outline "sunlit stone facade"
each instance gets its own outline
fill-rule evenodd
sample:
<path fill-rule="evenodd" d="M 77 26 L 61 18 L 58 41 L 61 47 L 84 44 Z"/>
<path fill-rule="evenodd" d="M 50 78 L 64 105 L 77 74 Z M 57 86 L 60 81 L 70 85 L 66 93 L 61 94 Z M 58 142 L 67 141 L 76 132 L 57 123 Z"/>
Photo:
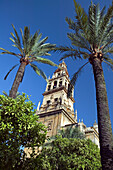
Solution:
<path fill-rule="evenodd" d="M 74 92 L 73 94 L 74 89 L 73 88 L 72 95 L 70 98 L 67 98 L 67 92 L 69 84 L 70 81 L 69 76 L 65 62 L 63 60 L 63 62 L 59 64 L 59 68 L 54 72 L 52 78 L 49 78 L 46 88 L 45 92 L 43 94 L 43 101 L 41 107 L 38 106 L 37 112 L 36 112 L 39 116 L 40 117 L 40 121 L 45 124 L 48 128 L 47 136 L 50 137 L 55 135 L 58 133 L 58 129 L 60 129 L 64 127 L 72 125 L 74 126 L 78 126 L 81 132 L 82 131 L 86 136 L 86 138 L 90 138 L 93 142 L 99 146 L 99 139 L 98 130 L 98 126 L 95 121 L 94 126 L 90 127 L 86 127 L 86 125 L 82 121 L 77 122 L 77 111 L 74 112 L 74 108 L 73 106 L 75 101 L 74 98 Z"/>

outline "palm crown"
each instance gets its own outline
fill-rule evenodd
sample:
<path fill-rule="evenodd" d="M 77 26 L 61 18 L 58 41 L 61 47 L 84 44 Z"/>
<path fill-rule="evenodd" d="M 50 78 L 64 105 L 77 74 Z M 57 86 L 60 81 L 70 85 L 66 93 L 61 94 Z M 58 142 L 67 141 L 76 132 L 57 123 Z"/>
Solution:
<path fill-rule="evenodd" d="M 80 131 L 78 127 L 77 127 L 70 126 L 70 127 L 65 128 L 67 129 L 63 129 L 59 130 L 59 135 L 63 136 L 61 137 L 64 138 L 77 138 L 84 139 L 85 137 L 85 135 Z"/>
<path fill-rule="evenodd" d="M 113 46 L 110 45 L 113 43 L 113 24 L 112 20 L 113 12 L 113 4 L 109 7 L 107 12 L 105 15 L 105 7 L 101 10 L 100 11 L 99 4 L 96 5 L 91 2 L 91 4 L 89 8 L 88 14 L 86 14 L 83 8 L 74 0 L 76 15 L 75 19 L 76 18 L 75 22 L 69 18 L 66 17 L 66 20 L 69 26 L 69 28 L 73 30 L 73 32 L 71 33 L 67 33 L 68 38 L 72 41 L 71 42 L 72 46 L 69 47 L 61 46 L 56 49 L 60 51 L 61 52 L 65 52 L 65 53 L 61 59 L 68 58 L 66 57 L 71 57 L 83 59 L 88 59 L 90 63 L 92 62 L 92 58 L 96 55 L 100 58 L 101 61 L 103 61 L 108 64 L 111 68 L 113 71 L 113 60 L 110 56 L 109 58 L 109 53 L 113 53 Z M 72 85 L 74 85 L 79 73 L 82 69 L 88 62 L 87 61 L 73 76 L 71 82 Z"/>
<path fill-rule="evenodd" d="M 48 52 L 52 50 L 55 46 L 54 44 L 46 43 L 45 43 L 48 38 L 48 37 L 43 38 L 45 39 L 40 40 L 42 36 L 43 35 L 38 33 L 40 32 L 35 32 L 34 36 L 30 34 L 30 30 L 28 27 L 24 27 L 24 34 L 20 28 L 22 39 L 22 43 L 19 36 L 14 26 L 15 25 L 12 25 L 15 33 L 15 36 L 11 31 L 12 38 L 10 38 L 13 43 L 14 43 L 13 46 L 17 48 L 19 51 L 19 53 L 17 53 L 11 52 L 5 49 L 1 48 L 2 52 L 1 54 L 8 54 L 13 55 L 19 58 L 20 60 L 20 65 L 15 77 L 12 87 L 9 94 L 10 97 L 15 98 L 20 84 L 20 82 L 22 82 L 26 66 L 29 64 L 37 74 L 42 76 L 43 78 L 47 80 L 47 78 L 43 71 L 39 68 L 38 68 L 36 64 L 35 64 L 32 62 L 43 63 L 48 64 L 54 66 L 58 66 L 50 60 L 46 58 L 41 57 L 44 56 L 50 55 Z M 13 66 L 6 75 L 4 79 L 6 79 L 9 74 L 18 64 L 17 64 Z"/>
<path fill-rule="evenodd" d="M 41 32 L 39 35 L 39 31 L 35 32 L 35 34 L 33 35 L 30 34 L 30 28 L 26 27 L 24 27 L 24 34 L 20 28 L 22 39 L 22 43 L 19 36 L 13 24 L 12 26 L 14 30 L 15 34 L 15 36 L 11 31 L 11 36 L 13 36 L 9 39 L 14 43 L 13 46 L 17 48 L 19 48 L 18 49 L 20 53 L 17 53 L 11 52 L 3 48 L 0 48 L 0 49 L 4 51 L 0 54 L 8 54 L 13 55 L 19 58 L 20 59 L 20 63 L 23 62 L 25 62 L 27 66 L 29 64 L 37 74 L 42 76 L 43 78 L 47 80 L 47 78 L 43 71 L 37 67 L 38 66 L 33 63 L 35 60 L 35 62 L 48 64 L 54 66 L 58 66 L 50 60 L 45 58 L 40 57 L 43 56 L 51 55 L 47 52 L 51 51 L 52 48 L 55 47 L 55 44 L 45 43 L 48 38 L 48 37 L 43 38 L 45 39 L 40 40 L 42 36 Z M 18 64 L 17 64 L 13 66 L 7 74 L 4 79 L 6 79 L 9 74 Z"/>

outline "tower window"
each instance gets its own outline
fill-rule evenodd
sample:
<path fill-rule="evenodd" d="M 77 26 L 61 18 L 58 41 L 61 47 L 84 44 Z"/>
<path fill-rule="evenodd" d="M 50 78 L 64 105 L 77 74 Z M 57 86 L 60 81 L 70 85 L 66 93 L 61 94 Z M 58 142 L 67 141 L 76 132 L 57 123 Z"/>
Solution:
<path fill-rule="evenodd" d="M 49 107 L 51 101 L 49 99 L 47 102 L 47 107 Z"/>
<path fill-rule="evenodd" d="M 48 126 L 47 131 L 51 131 L 52 129 L 52 125 L 53 121 L 49 121 L 48 124 Z"/>
<path fill-rule="evenodd" d="M 62 85 L 62 81 L 59 82 L 59 87 L 63 86 Z"/>
<path fill-rule="evenodd" d="M 65 88 L 67 88 L 67 82 L 65 82 Z"/>
<path fill-rule="evenodd" d="M 57 102 L 58 100 L 58 98 L 55 98 L 54 101 Z"/>
<path fill-rule="evenodd" d="M 54 85 L 53 88 L 54 90 L 57 86 L 57 81 L 54 81 Z"/>
<path fill-rule="evenodd" d="M 57 107 L 58 103 L 58 98 L 56 98 L 54 100 Z"/>
<path fill-rule="evenodd" d="M 58 76 L 60 76 L 60 73 L 58 73 Z"/>
<path fill-rule="evenodd" d="M 48 85 L 48 92 L 51 88 L 51 85 Z"/>
<path fill-rule="evenodd" d="M 61 106 L 62 103 L 62 98 L 60 96 L 59 100 Z"/>

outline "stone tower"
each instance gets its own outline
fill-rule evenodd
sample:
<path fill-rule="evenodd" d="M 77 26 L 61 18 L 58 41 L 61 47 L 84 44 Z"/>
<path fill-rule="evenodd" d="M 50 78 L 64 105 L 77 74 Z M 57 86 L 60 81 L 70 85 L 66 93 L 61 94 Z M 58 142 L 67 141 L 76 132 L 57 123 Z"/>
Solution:
<path fill-rule="evenodd" d="M 38 105 L 36 114 L 37 113 L 39 115 L 40 121 L 46 125 L 47 128 L 48 126 L 47 133 L 47 137 L 50 137 L 55 135 L 58 133 L 58 129 L 63 128 L 69 127 L 70 125 L 73 127 L 77 126 L 80 130 L 80 131 L 84 133 L 86 137 L 90 139 L 99 147 L 99 141 L 98 126 L 95 121 L 95 123 L 92 127 L 88 127 L 84 124 L 83 120 L 78 122 L 77 121 L 77 109 L 74 114 L 74 109 L 73 105 L 75 101 L 74 102 L 74 97 L 73 93 L 74 89 L 73 88 L 72 95 L 70 98 L 67 98 L 67 95 L 69 83 L 70 81 L 69 76 L 65 62 L 63 60 L 63 62 L 59 64 L 59 68 L 54 72 L 52 78 L 49 79 L 47 84 L 45 92 L 43 94 L 43 101 L 41 106 L 39 109 L 39 105 Z"/>
<path fill-rule="evenodd" d="M 38 114 L 41 122 L 47 127 L 47 137 L 49 137 L 53 136 L 57 134 L 59 129 L 64 128 L 66 128 L 70 126 L 75 127 L 75 126 L 79 128 L 81 132 L 83 132 L 87 138 L 91 139 L 99 148 L 99 141 L 98 126 L 96 122 L 94 124 L 92 127 L 86 127 L 86 126 L 83 121 L 84 120 L 77 122 L 77 111 L 76 109 L 74 114 L 74 106 L 73 108 L 74 101 L 74 96 L 72 91 L 72 96 L 69 98 L 67 98 L 67 94 L 69 83 L 70 81 L 69 76 L 65 62 L 63 61 L 60 65 L 59 63 L 59 68 L 54 72 L 52 78 L 49 79 L 47 84 L 45 92 L 43 94 L 43 101 L 41 107 L 40 106 L 40 101 L 38 105 L 36 114 Z M 26 152 L 27 156 L 28 158 L 31 151 L 30 148 L 25 148 L 24 151 Z M 37 149 L 36 147 L 36 151 L 37 153 Z"/>
<path fill-rule="evenodd" d="M 74 114 L 74 110 L 73 105 L 75 101 L 74 102 L 73 93 L 72 91 L 72 96 L 69 98 L 67 98 L 67 94 L 68 86 L 70 81 L 69 76 L 65 62 L 63 60 L 63 62 L 59 64 L 59 68 L 57 69 L 56 70 L 53 75 L 48 81 L 45 92 L 43 94 L 43 101 L 41 106 L 38 112 L 36 113 L 39 115 L 40 119 L 41 122 L 45 124 L 48 128 L 48 132 L 47 136 L 49 137 L 57 134 L 58 130 L 59 129 L 67 125 L 77 124 L 77 120 L 75 115 Z"/>

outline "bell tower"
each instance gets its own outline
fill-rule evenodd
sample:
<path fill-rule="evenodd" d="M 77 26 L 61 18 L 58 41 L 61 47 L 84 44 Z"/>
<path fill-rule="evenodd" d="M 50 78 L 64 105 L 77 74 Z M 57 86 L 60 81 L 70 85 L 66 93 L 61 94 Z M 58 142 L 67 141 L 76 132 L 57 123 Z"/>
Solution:
<path fill-rule="evenodd" d="M 45 124 L 48 128 L 48 133 L 47 135 L 48 137 L 56 135 L 58 131 L 60 128 L 70 124 L 76 124 L 77 122 L 76 117 L 74 114 L 74 110 L 73 105 L 75 101 L 74 102 L 73 93 L 72 91 L 72 96 L 69 98 L 67 98 L 67 94 L 69 83 L 70 81 L 69 76 L 65 62 L 63 60 L 63 62 L 59 64 L 59 66 L 53 74 L 52 78 L 49 79 L 47 84 L 45 92 L 43 94 L 43 101 L 41 106 L 39 110 L 37 110 L 37 114 L 39 115 L 40 119 L 41 122 Z"/>

